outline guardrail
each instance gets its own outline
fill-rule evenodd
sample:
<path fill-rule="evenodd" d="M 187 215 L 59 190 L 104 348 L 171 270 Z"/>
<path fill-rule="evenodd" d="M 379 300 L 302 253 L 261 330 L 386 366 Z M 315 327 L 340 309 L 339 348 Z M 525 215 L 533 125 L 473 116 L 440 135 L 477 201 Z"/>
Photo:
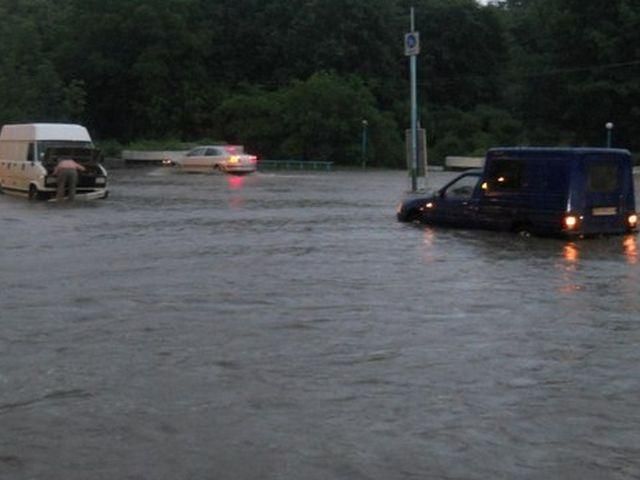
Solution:
<path fill-rule="evenodd" d="M 324 170 L 328 171 L 332 169 L 333 162 L 327 161 L 294 160 L 293 160 L 259 160 L 258 165 L 258 169 L 283 169 L 314 170 Z"/>

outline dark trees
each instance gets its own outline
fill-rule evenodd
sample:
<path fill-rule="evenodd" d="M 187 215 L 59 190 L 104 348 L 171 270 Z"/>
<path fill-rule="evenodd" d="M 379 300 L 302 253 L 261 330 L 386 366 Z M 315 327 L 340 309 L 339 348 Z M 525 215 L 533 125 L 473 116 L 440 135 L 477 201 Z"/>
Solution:
<path fill-rule="evenodd" d="M 351 162 L 359 161 L 361 120 L 370 122 L 371 164 L 402 164 L 404 155 L 401 140 L 409 122 L 408 60 L 403 54 L 402 38 L 409 28 L 409 5 L 415 6 L 417 30 L 421 33 L 422 51 L 418 59 L 420 120 L 428 133 L 428 144 L 438 159 L 447 154 L 476 154 L 495 144 L 603 144 L 605 122 L 615 123 L 614 144 L 639 150 L 640 90 L 640 8 L 635 0 L 584 2 L 576 0 L 505 0 L 498 5 L 481 6 L 473 0 L 195 0 L 56 0 L 0 0 L 0 123 L 23 121 L 78 121 L 88 125 L 96 137 L 124 142 L 145 138 L 168 138 L 190 141 L 205 137 L 245 142 L 265 155 L 309 156 Z"/>

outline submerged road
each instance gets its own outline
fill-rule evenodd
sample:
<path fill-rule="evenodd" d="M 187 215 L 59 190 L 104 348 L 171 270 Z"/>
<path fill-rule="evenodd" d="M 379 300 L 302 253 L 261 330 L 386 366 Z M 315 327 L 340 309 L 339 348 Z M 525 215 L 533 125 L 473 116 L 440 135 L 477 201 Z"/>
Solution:
<path fill-rule="evenodd" d="M 217 480 L 574 479 L 640 479 L 640 271 L 637 235 L 574 241 L 520 237 L 501 233 L 424 228 L 395 222 L 394 207 L 409 183 L 405 172 L 273 172 L 242 177 L 179 174 L 170 169 L 112 170 L 111 196 L 105 201 L 59 205 L 0 196 L 0 478 L 14 480 L 213 479 Z M 442 184 L 449 174 L 438 173 L 429 181 Z"/>

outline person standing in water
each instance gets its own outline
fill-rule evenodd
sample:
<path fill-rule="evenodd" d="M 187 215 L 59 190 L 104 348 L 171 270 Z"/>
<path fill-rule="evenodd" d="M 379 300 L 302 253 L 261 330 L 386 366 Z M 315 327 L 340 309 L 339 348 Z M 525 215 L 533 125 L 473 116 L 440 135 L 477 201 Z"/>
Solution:
<path fill-rule="evenodd" d="M 68 200 L 74 201 L 78 179 L 78 171 L 85 171 L 85 167 L 71 159 L 61 159 L 58 163 L 53 173 L 57 178 L 57 193 L 56 198 L 58 202 L 64 200 L 65 190 L 68 189 Z"/>

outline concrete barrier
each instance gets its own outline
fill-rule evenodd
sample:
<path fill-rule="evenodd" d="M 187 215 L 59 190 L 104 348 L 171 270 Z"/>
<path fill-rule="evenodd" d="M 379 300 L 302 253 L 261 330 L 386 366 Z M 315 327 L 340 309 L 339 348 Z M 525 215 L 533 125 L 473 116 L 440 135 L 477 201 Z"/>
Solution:
<path fill-rule="evenodd" d="M 455 156 L 447 156 L 445 159 L 445 169 L 452 170 L 463 170 L 477 168 L 482 168 L 484 164 L 484 157 L 477 157 Z"/>
<path fill-rule="evenodd" d="M 167 160 L 174 162 L 184 156 L 188 151 L 147 151 L 127 150 L 123 150 L 121 155 L 122 159 L 125 164 L 150 164 L 148 165 L 161 164 Z"/>

